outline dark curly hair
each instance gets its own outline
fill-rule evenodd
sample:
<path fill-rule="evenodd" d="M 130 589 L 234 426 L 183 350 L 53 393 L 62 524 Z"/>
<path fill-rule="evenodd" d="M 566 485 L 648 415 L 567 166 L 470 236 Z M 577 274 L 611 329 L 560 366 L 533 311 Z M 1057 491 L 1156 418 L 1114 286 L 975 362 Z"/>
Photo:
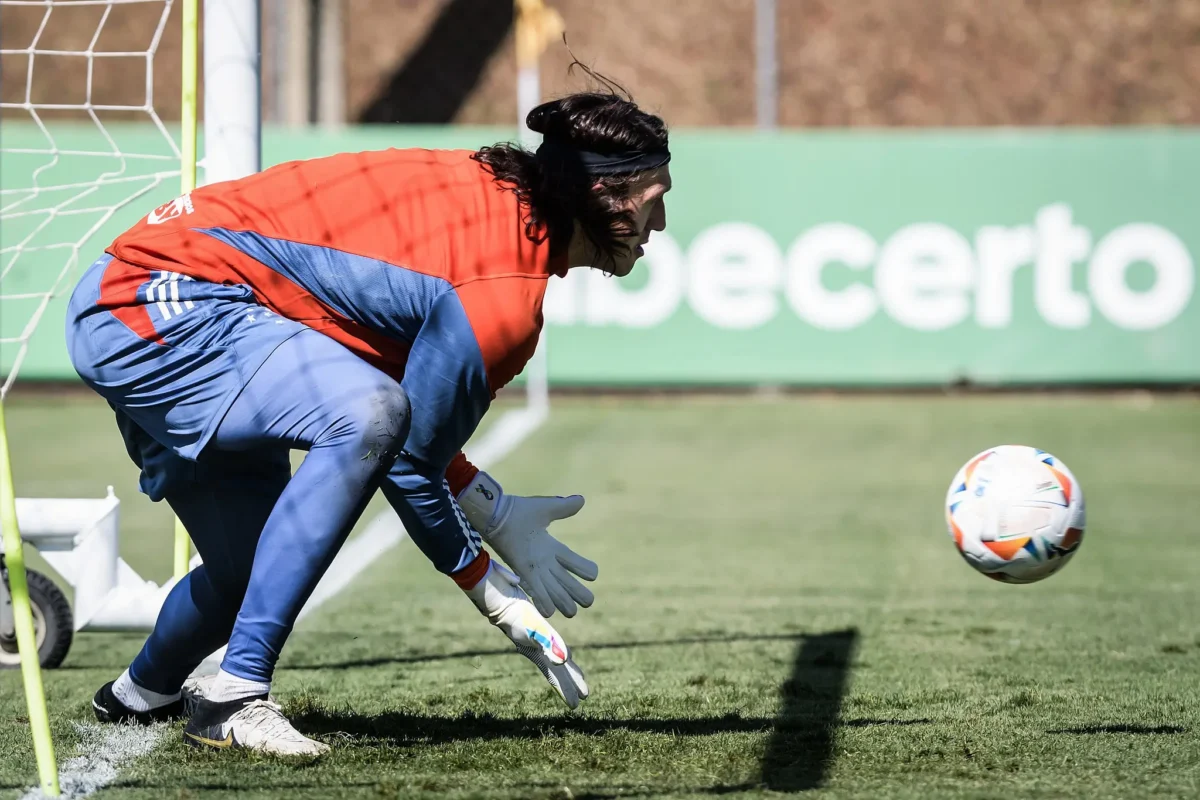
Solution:
<path fill-rule="evenodd" d="M 472 157 L 490 170 L 495 180 L 516 194 L 528 211 L 525 221 L 527 235 L 541 241 L 548 235 L 553 250 L 564 250 L 575 231 L 576 223 L 600 256 L 601 263 L 592 265 L 601 268 L 628 254 L 631 247 L 620 239 L 638 234 L 632 215 L 620 206 L 643 173 L 604 175 L 590 174 L 577 154 L 582 151 L 606 154 L 666 150 L 668 143 L 667 127 L 661 118 L 641 110 L 623 88 L 578 62 L 574 62 L 602 84 L 604 90 L 576 93 L 539 105 L 526 116 L 528 128 L 543 135 L 545 144 L 535 153 L 509 142 L 481 148 Z"/>

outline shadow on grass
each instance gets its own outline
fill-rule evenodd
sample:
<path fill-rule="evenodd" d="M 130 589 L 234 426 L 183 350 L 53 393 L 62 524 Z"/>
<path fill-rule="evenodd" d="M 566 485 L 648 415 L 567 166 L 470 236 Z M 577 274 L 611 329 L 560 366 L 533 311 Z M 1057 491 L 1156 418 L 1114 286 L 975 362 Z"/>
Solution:
<path fill-rule="evenodd" d="M 493 649 L 364 658 L 340 661 L 301 663 L 283 662 L 281 668 L 291 670 L 351 669 L 393 665 L 430 663 L 491 656 L 510 657 L 514 652 L 511 647 Z M 572 650 L 581 653 L 604 650 L 622 650 L 660 647 L 757 642 L 788 641 L 802 642 L 806 637 L 802 634 L 747 634 L 725 635 L 713 634 L 672 639 L 590 643 L 576 643 Z"/>
<path fill-rule="evenodd" d="M 1166 725 L 1152 726 L 1137 724 L 1096 724 L 1070 728 L 1049 729 L 1046 733 L 1055 734 L 1090 735 L 1097 734 L 1168 735 L 1185 733 L 1187 729 L 1181 726 L 1173 725 Z"/>
<path fill-rule="evenodd" d="M 541 739 L 574 733 L 595 736 L 617 731 L 684 736 L 707 736 L 727 733 L 768 732 L 787 741 L 788 747 L 774 757 L 783 763 L 774 766 L 788 766 L 804 760 L 805 751 L 825 752 L 831 732 L 838 727 L 910 726 L 930 723 L 927 719 L 902 720 L 865 718 L 830 722 L 826 728 L 812 730 L 810 720 L 788 720 L 730 714 L 708 717 L 602 719 L 566 715 L 539 717 L 496 717 L 486 713 L 443 716 L 390 712 L 372 716 L 314 710 L 289 715 L 298 728 L 315 735 L 340 733 L 393 745 L 439 745 L 458 742 L 504 739 Z"/>
<path fill-rule="evenodd" d="M 397 665 L 431 663 L 486 657 L 511 657 L 514 652 L 512 648 L 487 649 L 375 657 L 337 661 L 293 661 L 285 657 L 278 668 L 290 671 L 303 670 L 356 669 Z M 713 634 L 672 639 L 591 643 L 576 643 L 575 649 L 581 653 L 597 650 L 619 650 L 660 647 L 755 642 L 798 641 L 805 639 L 803 634 L 753 634 L 723 635 Z M 115 659 L 95 656 L 108 656 L 104 653 L 69 661 L 57 670 L 121 670 L 131 657 L 123 653 Z M 138 644 L 146 637 L 138 635 Z M 112 637 L 114 634 L 94 634 Z"/>
<path fill-rule="evenodd" d="M 805 638 L 797 649 L 790 678 L 782 686 L 783 703 L 762 762 L 762 783 L 769 789 L 785 792 L 799 792 L 817 788 L 823 783 L 832 760 L 832 751 L 843 696 L 847 686 L 851 664 L 858 639 L 855 628 Z"/>
<path fill-rule="evenodd" d="M 598 736 L 617 731 L 695 737 L 734 733 L 762 733 L 766 739 L 759 778 L 753 782 L 688 788 L 693 793 L 717 795 L 765 789 L 786 793 L 804 792 L 824 786 L 832 761 L 837 731 L 842 728 L 899 727 L 929 724 L 929 719 L 839 718 L 859 638 L 856 628 L 819 634 L 713 634 L 658 640 L 606 642 L 580 645 L 582 651 L 691 646 L 714 646 L 759 642 L 795 642 L 791 671 L 779 690 L 782 702 L 777 717 L 747 716 L 737 713 L 705 717 L 652 718 L 595 718 L 566 714 L 548 717 L 496 717 L 489 714 L 432 715 L 391 712 L 373 716 L 314 708 L 297 708 L 291 717 L 300 729 L 313 734 L 347 734 L 357 740 L 354 747 L 393 746 L 435 746 L 460 742 L 499 740 L 539 740 L 571 734 Z M 435 662 L 493 656 L 512 657 L 511 648 L 359 659 L 328 663 L 284 664 L 288 670 L 348 669 Z M 575 797 L 596 800 L 620 796 L 653 796 L 665 787 L 593 787 Z M 1057 732 L 1183 732 L 1179 729 L 1127 730 L 1137 726 L 1098 726 Z"/>
<path fill-rule="evenodd" d="M 569 734 L 597 736 L 615 731 L 682 736 L 707 736 L 726 733 L 770 733 L 762 762 L 761 781 L 754 784 L 711 787 L 700 792 L 720 794 L 758 787 L 783 792 L 802 792 L 822 786 L 831 763 L 836 730 L 841 727 L 904 726 L 927 724 L 929 719 L 838 719 L 858 639 L 855 629 L 816 635 L 774 635 L 714 637 L 588 645 L 587 650 L 750 641 L 793 640 L 797 643 L 792 669 L 781 689 L 782 703 L 778 717 L 750 717 L 735 713 L 712 717 L 611 719 L 568 715 L 552 717 L 502 717 L 471 713 L 450 717 L 391 712 L 373 716 L 322 710 L 301 710 L 292 716 L 298 728 L 313 734 L 342 734 L 392 745 L 439 745 L 457 742 L 503 739 L 539 740 Z M 506 650 L 388 659 L 389 664 L 512 653 Z M 608 796 L 602 793 L 585 795 L 596 798 Z"/>

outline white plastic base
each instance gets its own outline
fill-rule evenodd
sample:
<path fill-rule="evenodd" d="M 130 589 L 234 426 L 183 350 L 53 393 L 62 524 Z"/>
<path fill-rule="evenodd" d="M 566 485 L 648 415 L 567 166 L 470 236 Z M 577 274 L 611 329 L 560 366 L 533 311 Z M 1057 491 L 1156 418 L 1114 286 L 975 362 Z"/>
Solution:
<path fill-rule="evenodd" d="M 175 579 L 162 586 L 143 579 L 119 556 L 118 518 L 120 502 L 109 486 L 107 497 L 102 499 L 16 498 L 18 524 L 23 541 L 34 547 L 74 590 L 73 616 L 75 631 L 150 631 Z"/>

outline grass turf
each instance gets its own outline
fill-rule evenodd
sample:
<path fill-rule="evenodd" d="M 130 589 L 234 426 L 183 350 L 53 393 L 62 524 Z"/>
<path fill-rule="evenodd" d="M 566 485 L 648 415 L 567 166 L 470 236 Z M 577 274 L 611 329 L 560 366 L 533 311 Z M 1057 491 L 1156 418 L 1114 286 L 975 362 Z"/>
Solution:
<path fill-rule="evenodd" d="M 551 421 L 495 471 L 510 490 L 586 494 L 589 503 L 578 518 L 557 524 L 556 533 L 601 564 L 597 606 L 559 624 L 595 692 L 580 713 L 566 713 L 537 674 L 406 541 L 300 626 L 284 654 L 275 687 L 301 728 L 336 744 L 332 756 L 305 767 L 244 755 L 196 753 L 182 746 L 176 729 L 152 756 L 130 763 L 101 797 L 277 797 L 564 798 L 753 796 L 805 792 L 817 797 L 1070 798 L 1188 797 L 1200 794 L 1200 566 L 1200 404 L 1184 397 L 974 397 L 572 399 L 556 401 Z M 961 563 L 943 529 L 941 502 L 953 471 L 978 449 L 1005 442 L 1037 444 L 1063 458 L 1077 474 L 1089 502 L 1089 530 L 1074 562 L 1047 582 L 1025 587 L 994 584 Z M 7 409 L 20 493 L 95 494 L 111 482 L 123 498 L 127 559 L 159 580 L 169 564 L 169 514 L 133 494 L 133 476 L 104 408 L 86 398 L 16 398 Z M 71 722 L 88 719 L 90 692 L 122 669 L 141 643 L 138 636 L 81 634 L 63 669 L 45 675 L 61 759 L 79 743 Z M 35 783 L 18 674 L 0 673 L 0 793 Z"/>

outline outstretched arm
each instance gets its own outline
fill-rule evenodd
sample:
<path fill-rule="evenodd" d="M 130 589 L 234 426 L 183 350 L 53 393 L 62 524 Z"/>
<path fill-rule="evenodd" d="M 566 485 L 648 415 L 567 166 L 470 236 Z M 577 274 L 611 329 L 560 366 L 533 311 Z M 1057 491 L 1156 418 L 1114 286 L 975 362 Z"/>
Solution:
<path fill-rule="evenodd" d="M 451 490 L 451 476 L 462 490 L 472 487 L 483 474 L 467 462 L 460 449 L 472 433 L 493 397 L 489 375 L 473 328 L 456 293 L 447 293 L 437 300 L 411 349 L 402 386 L 408 396 L 412 421 L 405 447 L 387 476 L 382 490 L 401 518 L 412 539 L 440 571 L 451 575 L 480 611 L 516 645 L 518 651 L 532 661 L 571 709 L 589 694 L 586 681 L 563 641 L 521 589 L 522 578 L 491 559 Z M 506 555 L 499 540 L 496 549 L 510 561 L 511 548 Z M 544 539 L 554 540 L 542 529 Z"/>
<path fill-rule="evenodd" d="M 404 452 L 393 468 L 385 491 L 417 544 L 442 572 L 461 571 L 480 552 L 477 531 L 518 575 L 539 611 L 549 618 L 557 608 L 569 617 L 593 602 L 592 594 L 573 575 L 591 581 L 597 577 L 596 564 L 574 553 L 548 534 L 548 523 L 575 514 L 582 505 L 582 498 L 528 498 L 505 494 L 493 479 L 472 467 L 459 450 L 475 428 L 497 389 L 518 373 L 535 350 L 540 324 L 541 283 L 518 276 L 473 282 L 438 297 L 412 347 L 403 383 L 412 407 L 412 427 Z"/>
<path fill-rule="evenodd" d="M 405 446 L 381 487 L 414 542 L 440 571 L 449 575 L 464 569 L 480 556 L 481 544 L 478 534 L 469 526 L 447 483 L 447 469 L 460 455 L 460 450 L 490 405 L 492 395 L 480 349 L 462 304 L 454 292 L 446 292 L 435 301 L 410 351 L 402 385 L 409 399 L 412 423 Z"/>

